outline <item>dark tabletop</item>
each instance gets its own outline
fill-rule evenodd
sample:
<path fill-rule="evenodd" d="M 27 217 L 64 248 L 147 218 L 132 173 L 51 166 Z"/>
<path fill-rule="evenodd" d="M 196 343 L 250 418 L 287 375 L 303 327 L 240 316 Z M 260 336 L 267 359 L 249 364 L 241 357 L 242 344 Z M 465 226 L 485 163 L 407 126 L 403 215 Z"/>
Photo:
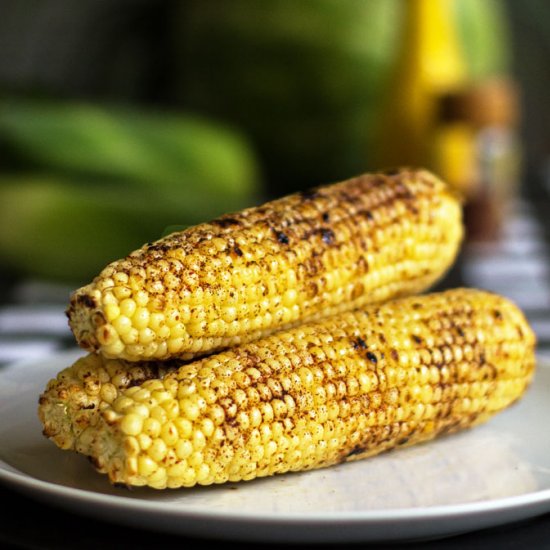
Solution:
<path fill-rule="evenodd" d="M 2 489 L 2 502 L 5 506 L 0 524 L 0 548 L 24 548 L 46 550 L 120 550 L 130 548 L 134 550 L 165 549 L 203 549 L 206 540 L 137 529 L 131 529 L 60 510 L 54 507 L 45 506 L 8 489 Z M 494 528 L 436 540 L 390 544 L 330 544 L 330 548 L 370 548 L 391 549 L 462 550 L 466 548 L 471 550 L 492 548 L 501 549 L 550 549 L 550 514 Z M 213 538 L 210 542 L 244 550 L 260 548 L 275 548 L 280 545 L 235 541 L 224 541 Z M 284 544 L 284 548 L 315 548 L 324 546 L 320 544 L 310 545 Z"/>

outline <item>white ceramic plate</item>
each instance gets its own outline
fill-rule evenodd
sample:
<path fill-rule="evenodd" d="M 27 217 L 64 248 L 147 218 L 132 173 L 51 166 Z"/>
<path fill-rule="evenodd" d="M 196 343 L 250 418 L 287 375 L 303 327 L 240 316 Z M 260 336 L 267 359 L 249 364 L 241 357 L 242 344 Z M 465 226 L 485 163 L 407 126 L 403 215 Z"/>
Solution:
<path fill-rule="evenodd" d="M 550 413 L 550 360 L 541 358 L 534 383 L 522 401 L 484 425 L 469 431 L 358 462 L 301 474 L 292 474 L 248 482 L 190 489 L 158 491 L 147 489 L 130 490 L 111 487 L 105 477 L 96 473 L 86 459 L 73 453 L 59 450 L 41 435 L 41 427 L 36 415 L 37 399 L 49 378 L 74 361 L 82 352 L 68 352 L 40 361 L 24 362 L 0 369 L 0 479 L 39 500 L 57 504 L 78 513 L 119 523 L 196 536 L 269 542 L 392 541 L 442 537 L 524 519 L 550 511 L 550 434 L 546 423 Z"/>

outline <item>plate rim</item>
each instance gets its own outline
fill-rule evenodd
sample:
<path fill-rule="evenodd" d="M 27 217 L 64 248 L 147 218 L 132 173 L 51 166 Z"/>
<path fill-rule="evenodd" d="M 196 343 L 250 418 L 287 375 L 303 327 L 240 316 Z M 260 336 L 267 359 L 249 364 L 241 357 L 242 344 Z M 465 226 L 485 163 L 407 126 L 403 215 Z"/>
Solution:
<path fill-rule="evenodd" d="M 550 488 L 521 494 L 487 500 L 436 506 L 426 506 L 371 510 L 367 511 L 316 512 L 315 514 L 280 512 L 276 514 L 259 513 L 249 514 L 245 518 L 256 518 L 262 520 L 269 520 L 273 518 L 276 522 L 301 521 L 325 522 L 330 519 L 350 519 L 354 521 L 363 521 L 372 518 L 378 520 L 389 517 L 393 520 L 413 517 L 417 515 L 425 519 L 431 516 L 460 515 L 475 512 L 483 512 L 521 507 L 548 501 L 550 511 Z M 179 510 L 164 502 L 95 492 L 91 490 L 65 486 L 60 484 L 43 480 L 21 472 L 5 468 L 5 461 L 0 459 L 0 480 L 4 480 L 12 485 L 16 484 L 30 489 L 32 485 L 37 485 L 39 490 L 74 499 L 81 498 L 97 501 L 103 501 L 118 508 L 127 506 L 137 509 L 152 509 L 177 515 L 191 515 L 196 514 L 217 517 L 240 518 L 244 517 L 240 512 L 201 509 L 196 513 L 190 510 Z"/>
<path fill-rule="evenodd" d="M 45 502 L 82 517 L 94 518 L 116 525 L 163 532 L 172 535 L 201 537 L 208 539 L 270 543 L 401 543 L 440 539 L 514 523 L 550 512 L 550 489 L 494 500 L 433 507 L 422 507 L 349 513 L 327 512 L 309 516 L 301 514 L 250 514 L 244 515 L 233 512 L 214 510 L 180 510 L 165 503 L 103 494 L 82 489 L 67 487 L 18 473 L 7 475 L 0 461 L 0 483 L 7 481 L 12 487 L 39 502 Z M 84 502 L 89 505 L 83 513 L 81 505 L 74 509 L 73 504 Z M 140 524 L 132 519 L 137 513 L 140 517 Z"/>

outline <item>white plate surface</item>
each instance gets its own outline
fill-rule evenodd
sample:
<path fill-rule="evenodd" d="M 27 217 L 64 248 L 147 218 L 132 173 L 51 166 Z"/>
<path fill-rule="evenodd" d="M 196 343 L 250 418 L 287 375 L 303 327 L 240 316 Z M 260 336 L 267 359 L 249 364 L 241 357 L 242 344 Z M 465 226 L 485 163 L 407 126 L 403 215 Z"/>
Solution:
<path fill-rule="evenodd" d="M 392 541 L 442 537 L 529 518 L 550 511 L 550 433 L 547 422 L 550 417 L 550 360 L 540 358 L 535 381 L 522 401 L 481 426 L 469 431 L 365 460 L 307 473 L 291 474 L 243 483 L 175 490 L 127 489 L 111 487 L 105 476 L 96 473 L 84 457 L 60 450 L 42 436 L 36 413 L 38 396 L 50 378 L 77 358 L 82 352 L 66 352 L 40 361 L 22 362 L 0 369 L 0 480 L 37 499 L 58 505 L 75 512 L 121 524 L 196 536 L 270 542 L 319 542 Z"/>

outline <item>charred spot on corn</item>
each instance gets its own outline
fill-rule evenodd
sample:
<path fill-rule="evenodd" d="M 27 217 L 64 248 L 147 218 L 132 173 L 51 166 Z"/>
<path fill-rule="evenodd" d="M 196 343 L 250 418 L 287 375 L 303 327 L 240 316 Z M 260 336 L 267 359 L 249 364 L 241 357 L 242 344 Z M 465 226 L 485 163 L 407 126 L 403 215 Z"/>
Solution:
<path fill-rule="evenodd" d="M 312 201 L 312 200 L 320 198 L 322 195 L 320 191 L 317 187 L 314 187 L 300 192 L 299 195 L 303 200 L 308 201 Z"/>
<path fill-rule="evenodd" d="M 288 236 L 282 231 L 274 230 L 275 235 L 278 242 L 282 244 L 289 244 L 290 241 Z"/>
<path fill-rule="evenodd" d="M 386 175 L 389 176 L 394 176 L 399 174 L 401 170 L 400 168 L 394 167 L 390 167 L 392 168 L 388 168 L 381 170 L 381 173 Z"/>
<path fill-rule="evenodd" d="M 222 228 L 226 228 L 230 227 L 232 228 L 237 227 L 242 225 L 241 221 L 233 217 L 228 216 L 224 216 L 214 220 L 213 219 L 211 223 Z"/>
<path fill-rule="evenodd" d="M 353 347 L 356 349 L 366 349 L 367 347 L 367 345 L 364 339 L 360 337 L 357 337 L 357 338 L 353 340 Z"/>
<path fill-rule="evenodd" d="M 372 221 L 374 220 L 374 216 L 371 210 L 364 210 L 363 212 L 362 210 L 362 215 L 370 221 Z"/>
<path fill-rule="evenodd" d="M 368 450 L 368 446 L 356 446 L 350 451 L 349 451 L 343 459 L 344 461 L 356 455 L 361 455 L 367 452 Z"/>
<path fill-rule="evenodd" d="M 322 241 L 326 244 L 333 244 L 335 237 L 334 232 L 330 229 L 321 229 L 321 235 Z"/>
<path fill-rule="evenodd" d="M 376 354 L 370 351 L 367 351 L 366 356 L 369 361 L 376 364 L 378 362 L 378 358 Z"/>
<path fill-rule="evenodd" d="M 96 308 L 97 307 L 97 303 L 95 299 L 91 296 L 87 294 L 78 294 L 75 301 L 76 305 L 80 305 L 90 309 Z"/>

